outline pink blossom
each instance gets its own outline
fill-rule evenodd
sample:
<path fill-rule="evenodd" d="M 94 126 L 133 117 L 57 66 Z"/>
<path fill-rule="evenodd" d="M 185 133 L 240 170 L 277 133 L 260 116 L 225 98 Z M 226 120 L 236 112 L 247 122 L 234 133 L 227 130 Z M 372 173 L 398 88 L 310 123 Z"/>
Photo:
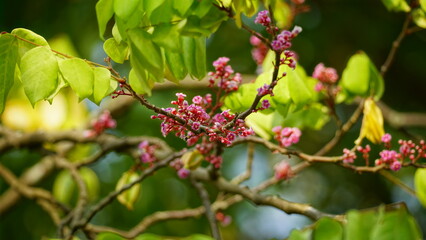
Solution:
<path fill-rule="evenodd" d="M 179 169 L 177 173 L 179 177 L 179 178 L 183 179 L 187 178 L 190 174 L 190 170 L 189 170 L 185 168 L 180 168 L 182 169 Z"/>
<path fill-rule="evenodd" d="M 292 175 L 291 165 L 286 161 L 282 160 L 284 161 L 278 162 L 280 163 L 275 164 L 274 168 L 275 174 L 275 178 L 279 180 L 287 179 L 291 177 Z"/>
<path fill-rule="evenodd" d="M 385 163 L 389 163 L 393 161 L 396 161 L 399 156 L 398 155 L 396 151 L 392 150 L 384 150 L 379 153 L 381 157 L 381 158 Z"/>
<path fill-rule="evenodd" d="M 312 77 L 317 79 L 321 82 L 323 83 L 330 84 L 336 83 L 337 80 L 339 76 L 334 68 L 326 68 L 323 63 L 319 63 L 315 68 L 313 73 L 312 76 Z"/>
<path fill-rule="evenodd" d="M 266 27 L 267 27 L 271 24 L 271 20 L 269 16 L 268 15 L 269 12 L 266 10 L 259 12 L 254 22 L 258 24 L 260 24 Z"/>
<path fill-rule="evenodd" d="M 402 165 L 400 161 L 397 160 L 393 161 L 390 165 L 390 169 L 393 171 L 397 171 L 401 169 Z"/>
<path fill-rule="evenodd" d="M 389 144 L 392 138 L 392 136 L 388 133 L 387 133 L 383 135 L 381 139 L 382 142 L 386 144 Z"/>
<path fill-rule="evenodd" d="M 267 109 L 271 106 L 269 101 L 266 99 L 265 98 L 262 102 L 262 107 L 260 108 L 264 109 Z"/>
<path fill-rule="evenodd" d="M 350 150 L 346 148 L 344 148 L 343 151 L 344 155 L 343 153 L 343 162 L 347 164 L 352 163 L 353 163 L 356 158 L 356 154 Z"/>
<path fill-rule="evenodd" d="M 282 128 L 281 126 L 277 126 L 272 129 L 272 130 L 275 134 L 275 137 L 274 137 L 278 142 L 279 140 L 280 145 L 284 147 L 288 147 L 292 145 L 293 144 L 298 143 L 301 135 L 301 131 L 297 128 L 289 128 L 291 127 Z"/>

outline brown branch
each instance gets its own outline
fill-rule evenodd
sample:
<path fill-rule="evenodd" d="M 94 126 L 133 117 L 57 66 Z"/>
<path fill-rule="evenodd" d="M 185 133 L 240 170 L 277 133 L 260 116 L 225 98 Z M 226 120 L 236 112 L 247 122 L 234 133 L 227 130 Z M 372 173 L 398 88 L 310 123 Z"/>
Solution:
<path fill-rule="evenodd" d="M 45 156 L 42 160 L 26 170 L 20 177 L 19 180 L 22 184 L 29 186 L 35 185 L 50 174 L 54 168 L 54 165 L 51 156 Z M 4 214 L 4 213 L 18 202 L 21 196 L 21 194 L 13 188 L 10 188 L 3 193 L 0 197 L 0 216 Z"/>
<path fill-rule="evenodd" d="M 307 204 L 292 202 L 286 200 L 277 196 L 267 196 L 261 195 L 253 191 L 246 187 L 242 187 L 231 183 L 222 178 L 218 178 L 217 180 L 212 180 L 209 175 L 207 171 L 202 169 L 198 169 L 192 172 L 193 176 L 198 180 L 203 181 L 207 181 L 211 183 L 217 187 L 221 191 L 240 195 L 246 199 L 257 205 L 261 205 L 270 206 L 277 208 L 289 214 L 295 213 L 307 216 L 313 220 L 317 220 L 320 218 L 325 216 L 335 218 L 341 220 L 343 216 L 327 214 L 320 211 Z"/>
<path fill-rule="evenodd" d="M 221 237 L 216 218 L 211 206 L 211 202 L 209 198 L 209 195 L 207 191 L 202 184 L 203 183 L 197 182 L 191 175 L 190 180 L 191 183 L 197 191 L 202 201 L 204 207 L 204 211 L 209 223 L 211 231 L 213 238 L 217 240 L 221 240 Z"/>
<path fill-rule="evenodd" d="M 39 188 L 30 187 L 26 185 L 19 181 L 19 179 L 9 170 L 1 164 L 0 165 L 0 175 L 8 184 L 22 195 L 30 199 L 36 199 L 43 200 L 51 204 L 57 208 L 64 212 L 68 212 L 70 211 L 68 207 L 63 204 L 55 199 L 51 194 L 51 193 L 43 189 Z"/>
<path fill-rule="evenodd" d="M 123 186 L 123 187 L 110 193 L 90 209 L 87 214 L 75 227 L 83 227 L 87 225 L 95 215 L 105 207 L 111 203 L 119 195 L 145 179 L 147 177 L 151 175 L 158 170 L 166 166 L 173 160 L 180 157 L 183 154 L 178 152 L 170 155 L 170 156 L 156 163 L 149 168 L 143 171 L 139 177 L 132 182 Z"/>
<path fill-rule="evenodd" d="M 407 30 L 410 23 L 412 19 L 411 14 L 411 12 L 409 12 L 406 17 L 401 31 L 396 40 L 392 43 L 392 47 L 384 63 L 381 67 L 380 70 L 380 74 L 384 77 L 390 67 L 395 57 L 395 55 L 402 41 L 407 34 Z"/>
<path fill-rule="evenodd" d="M 325 145 L 317 152 L 313 155 L 320 156 L 324 155 L 326 154 L 334 148 L 340 140 L 353 126 L 357 121 L 361 115 L 363 111 L 364 101 L 362 100 L 359 104 L 357 108 L 351 116 L 341 128 L 337 130 L 334 137 Z"/>
<path fill-rule="evenodd" d="M 405 113 L 399 112 L 394 110 L 384 103 L 380 101 L 376 103 L 382 111 L 384 119 L 393 127 L 397 129 L 404 127 L 426 127 L 426 114 L 424 113 Z"/>

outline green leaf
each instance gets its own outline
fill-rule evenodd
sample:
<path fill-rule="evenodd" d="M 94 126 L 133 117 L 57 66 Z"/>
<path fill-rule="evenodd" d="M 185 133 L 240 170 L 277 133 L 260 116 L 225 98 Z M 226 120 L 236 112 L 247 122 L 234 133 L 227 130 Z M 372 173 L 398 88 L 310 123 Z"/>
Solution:
<path fill-rule="evenodd" d="M 206 72 L 206 54 L 205 37 L 182 37 L 183 55 L 184 61 L 190 75 L 196 78 L 201 79 L 205 76 Z"/>
<path fill-rule="evenodd" d="M 139 4 L 141 3 L 141 0 L 114 0 L 113 8 L 116 15 L 120 18 L 125 20 L 125 21 L 133 14 L 135 10 L 139 8 Z M 152 1 L 143 1 L 146 2 L 154 2 Z"/>
<path fill-rule="evenodd" d="M 172 51 L 177 52 L 181 50 L 181 42 L 179 36 L 180 36 L 179 27 L 179 26 L 175 24 L 165 23 L 166 24 L 161 24 L 155 27 L 154 31 L 152 35 L 152 39 L 155 43 L 164 48 L 165 48 L 166 52 Z"/>
<path fill-rule="evenodd" d="M 281 81 L 288 81 L 288 90 L 289 90 L 292 101 L 296 104 L 297 108 L 298 108 L 304 105 L 309 102 L 312 98 L 312 96 L 311 91 L 313 90 L 308 89 L 301 75 L 296 71 L 289 70 L 286 77 L 280 80 Z"/>
<path fill-rule="evenodd" d="M 167 66 L 172 75 L 179 80 L 181 80 L 185 78 L 188 73 L 182 54 L 169 51 L 165 51 L 165 55 L 166 61 Z"/>
<path fill-rule="evenodd" d="M 251 127 L 252 127 L 256 134 L 263 138 L 267 140 L 271 139 L 271 138 L 273 134 L 272 129 L 273 127 L 281 125 L 283 119 L 281 115 L 277 112 L 272 112 L 274 113 L 266 114 L 261 112 L 257 112 L 249 115 L 246 119 L 246 124 Z"/>
<path fill-rule="evenodd" d="M 420 5 L 424 12 L 425 10 L 426 12 L 426 0 L 419 0 Z"/>
<path fill-rule="evenodd" d="M 32 49 L 25 53 L 21 60 L 20 66 L 21 74 L 21 78 L 25 93 L 33 106 L 35 105 L 35 103 L 43 99 L 47 99 L 57 88 L 58 84 L 58 63 L 56 57 L 53 52 L 49 49 L 45 47 L 40 46 Z"/>
<path fill-rule="evenodd" d="M 93 74 L 93 70 L 84 60 L 77 58 L 73 58 L 71 59 L 67 59 L 59 63 L 59 68 L 64 78 L 70 85 L 73 90 L 74 90 L 81 100 L 88 97 L 92 95 L 93 91 L 94 79 Z"/>
<path fill-rule="evenodd" d="M 422 205 L 425 207 L 426 207 L 426 169 L 422 168 L 424 169 L 417 169 L 414 177 L 416 193 L 417 197 Z"/>
<path fill-rule="evenodd" d="M 104 35 L 106 28 L 107 24 L 112 17 L 114 13 L 114 0 L 99 0 L 96 5 L 96 11 L 97 19 L 99 30 L 100 37 L 103 41 L 104 39 Z"/>
<path fill-rule="evenodd" d="M 328 111 L 326 107 L 318 103 L 314 103 L 309 106 L 296 112 L 290 113 L 286 116 L 282 124 L 282 125 L 286 126 L 297 127 L 301 129 L 308 128 L 319 130 L 330 120 Z"/>
<path fill-rule="evenodd" d="M 152 25 L 157 25 L 163 23 L 171 22 L 173 19 L 174 14 L 173 13 L 174 11 L 172 3 L 173 1 L 167 0 L 169 1 L 159 0 L 157 1 L 144 1 L 144 3 L 149 3 L 149 8 L 154 8 L 151 10 L 146 10 L 147 12 L 147 16 L 151 22 Z M 161 6 L 157 4 L 162 3 Z"/>
<path fill-rule="evenodd" d="M 339 84 L 346 92 L 353 95 L 366 97 L 369 96 L 374 96 L 377 101 L 382 96 L 384 89 L 384 83 L 382 78 L 375 66 L 364 52 L 359 52 L 354 55 L 350 58 L 346 67 L 343 72 L 341 80 Z"/>
<path fill-rule="evenodd" d="M 322 218 L 314 225 L 316 225 L 315 229 L 313 233 L 313 239 L 318 240 L 341 240 L 343 237 L 343 228 L 341 224 L 335 220 L 334 220 L 330 218 Z"/>
<path fill-rule="evenodd" d="M 192 235 L 182 239 L 183 240 L 215 240 L 211 237 L 206 235 L 199 234 L 196 234 Z"/>
<path fill-rule="evenodd" d="M 25 53 L 31 49 L 32 49 L 39 46 L 44 46 L 48 48 L 49 48 L 49 45 L 47 41 L 41 36 L 37 34 L 30 30 L 22 28 L 17 28 L 12 31 L 11 34 L 15 35 L 20 38 L 27 40 L 27 41 L 22 40 L 18 38 L 18 43 L 19 47 L 18 48 L 19 56 L 22 58 Z"/>
<path fill-rule="evenodd" d="M 100 186 L 99 179 L 96 174 L 93 170 L 87 167 L 82 167 L 78 171 L 84 182 L 86 186 L 88 195 L 88 201 L 91 202 L 95 201 L 98 198 Z"/>
<path fill-rule="evenodd" d="M 18 70 L 16 66 L 18 59 L 18 48 L 17 50 L 18 44 L 16 38 L 9 34 L 2 34 L 0 37 L 0 60 L 1 58 L 0 65 L 0 115 L 4 110 L 5 104 L 8 94 L 14 83 L 15 73 L 15 69 Z"/>
<path fill-rule="evenodd" d="M 178 12 L 181 17 L 185 15 L 186 14 L 188 10 L 191 6 L 193 4 L 194 0 L 174 0 L 173 3 L 173 8 Z"/>
<path fill-rule="evenodd" d="M 346 236 L 345 240 L 369 239 L 372 231 L 377 221 L 378 215 L 376 212 L 372 211 L 363 212 L 352 210 L 347 213 Z"/>
<path fill-rule="evenodd" d="M 165 0 L 161 0 L 149 1 L 144 0 L 143 3 L 143 9 L 147 14 L 148 17 L 150 17 L 153 11 L 159 7 L 163 4 L 164 4 Z"/>
<path fill-rule="evenodd" d="M 56 177 L 53 184 L 53 188 L 52 192 L 55 199 L 63 203 L 67 204 L 71 204 L 72 199 L 74 194 L 75 194 L 75 189 L 76 187 L 74 182 L 69 171 L 63 170 L 56 176 Z"/>
<path fill-rule="evenodd" d="M 139 236 L 134 239 L 136 240 L 163 240 L 165 239 L 157 235 L 149 233 L 144 233 L 146 234 L 137 235 Z"/>
<path fill-rule="evenodd" d="M 121 64 L 126 60 L 128 59 L 129 52 L 129 48 L 126 42 L 122 41 L 119 43 L 114 39 L 116 38 L 110 38 L 105 41 L 103 46 L 104 50 L 111 59 L 116 62 Z"/>
<path fill-rule="evenodd" d="M 131 62 L 133 67 L 138 69 L 138 68 L 145 69 L 155 77 L 156 81 L 162 81 L 164 72 L 163 59 L 160 48 L 156 44 L 152 42 L 151 35 L 143 30 L 141 29 L 133 29 L 128 32 L 128 34 L 130 41 L 130 48 Z M 136 62 L 141 64 L 135 64 Z"/>
<path fill-rule="evenodd" d="M 400 12 L 398 11 L 408 12 L 412 9 L 410 7 L 405 0 L 382 0 L 382 2 L 388 10 L 389 11 Z"/>
<path fill-rule="evenodd" d="M 94 83 L 93 90 L 94 88 L 93 95 L 93 99 L 95 103 L 99 105 L 103 98 L 109 94 L 110 84 L 111 80 L 117 84 L 117 82 L 111 79 L 111 75 L 110 71 L 104 68 L 98 67 L 93 69 L 94 81 L 93 85 Z"/>
<path fill-rule="evenodd" d="M 416 9 L 412 12 L 412 14 L 413 20 L 417 26 L 421 27 L 422 28 L 426 28 L 426 13 L 424 9 L 420 8 Z"/>
<path fill-rule="evenodd" d="M 289 237 L 288 240 L 311 240 L 312 238 L 311 239 L 312 230 L 310 229 L 305 229 L 304 231 L 298 230 L 294 230 L 291 232 Z"/>
<path fill-rule="evenodd" d="M 412 216 L 408 214 L 406 210 L 402 211 L 394 211 L 388 212 L 384 214 L 379 215 L 377 223 L 374 228 L 370 236 L 370 239 L 379 240 L 388 240 L 411 239 L 422 239 L 421 233 Z"/>
<path fill-rule="evenodd" d="M 140 72 L 136 71 L 134 68 L 130 70 L 129 77 L 129 82 L 130 86 L 134 89 L 136 93 L 141 94 L 146 94 L 151 95 L 151 90 L 153 87 L 155 82 L 151 80 L 148 73 L 144 70 Z"/>

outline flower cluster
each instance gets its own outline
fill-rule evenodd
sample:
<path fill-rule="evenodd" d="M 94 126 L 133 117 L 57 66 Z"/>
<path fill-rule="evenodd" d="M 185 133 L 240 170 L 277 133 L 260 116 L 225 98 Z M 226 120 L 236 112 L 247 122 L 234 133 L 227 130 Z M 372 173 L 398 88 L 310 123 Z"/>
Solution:
<path fill-rule="evenodd" d="M 219 79 L 219 81 L 217 85 L 218 87 L 226 92 L 230 92 L 238 90 L 240 84 L 241 84 L 242 80 L 241 76 L 238 72 L 234 76 L 230 76 L 235 72 L 232 68 L 228 63 L 230 59 L 226 57 L 221 57 L 212 63 L 215 68 L 215 72 L 209 72 L 208 75 L 210 76 L 209 83 L 209 87 L 213 87 L 215 83 L 215 81 Z"/>
<path fill-rule="evenodd" d="M 390 169 L 394 171 L 398 171 L 403 165 L 406 158 L 408 158 L 412 164 L 421 158 L 426 158 L 426 145 L 424 140 L 421 140 L 419 144 L 415 144 L 412 140 L 399 140 L 398 143 L 400 146 L 399 151 L 390 149 L 391 145 L 392 136 L 387 133 L 382 136 L 381 140 L 384 145 L 385 149 L 379 153 L 380 158 L 375 160 L 374 164 L 377 166 L 382 165 L 386 165 Z M 356 158 L 357 158 L 356 153 L 345 148 L 343 151 L 343 162 L 348 164 L 353 163 Z M 369 153 L 371 149 L 369 145 L 364 146 L 366 147 L 359 146 L 355 149 L 360 153 L 361 153 L 366 162 L 367 167 L 369 164 Z"/>
<path fill-rule="evenodd" d="M 179 178 L 183 179 L 187 178 L 190 174 L 190 170 L 183 167 L 183 161 L 182 163 L 181 159 L 177 159 L 173 161 L 169 164 L 169 165 L 177 171 L 177 174 Z"/>
<path fill-rule="evenodd" d="M 271 18 L 267 15 L 270 13 L 266 10 L 262 10 L 264 11 L 260 11 L 255 19 L 255 23 L 258 24 L 260 24 L 266 27 L 269 27 L 271 24 Z"/>
<path fill-rule="evenodd" d="M 275 134 L 274 138 L 279 142 L 281 146 L 285 147 L 289 147 L 293 144 L 298 143 L 301 135 L 301 131 L 298 128 L 294 127 L 293 128 L 287 127 L 284 128 L 280 126 L 275 126 L 272 130 Z"/>
<path fill-rule="evenodd" d="M 155 161 L 156 159 L 154 154 L 157 147 L 156 145 L 149 145 L 149 142 L 145 140 L 146 141 L 142 141 L 138 146 L 139 153 L 140 155 L 140 159 L 142 163 L 151 163 Z"/>
<path fill-rule="evenodd" d="M 226 93 L 237 90 L 241 82 L 241 76 L 238 74 L 231 76 L 234 72 L 231 66 L 228 65 L 229 58 L 221 57 L 213 63 L 216 72 L 209 72 L 210 80 L 210 87 L 214 86 L 215 80 L 220 79 L 217 85 L 219 88 L 216 99 L 217 101 L 213 104 L 211 93 L 204 96 L 196 96 L 192 98 L 192 104 L 185 99 L 186 95 L 182 93 L 176 93 L 177 99 L 171 102 L 176 107 L 161 109 L 168 114 L 156 114 L 150 118 L 162 120 L 161 127 L 162 134 L 165 136 L 172 132 L 186 141 L 188 146 L 195 145 L 202 138 L 202 143 L 196 145 L 196 149 L 203 155 L 205 160 L 218 168 L 222 162 L 222 157 L 215 152 L 217 143 L 223 144 L 229 146 L 238 137 L 245 137 L 255 134 L 251 128 L 246 127 L 244 120 L 240 119 L 236 119 L 236 115 L 231 113 L 227 110 L 218 113 L 215 111 L 222 106 L 219 93 Z M 269 101 L 263 101 L 261 108 L 265 109 L 270 106 Z M 186 172 L 177 168 L 184 177 Z"/>
<path fill-rule="evenodd" d="M 291 47 L 292 44 L 291 43 L 292 39 L 296 37 L 302 30 L 303 29 L 299 26 L 295 26 L 292 31 L 284 30 L 279 34 L 277 35 L 276 39 L 272 41 L 271 45 L 274 51 L 281 52 Z"/>
<path fill-rule="evenodd" d="M 92 137 L 97 136 L 103 133 L 106 129 L 115 128 L 116 126 L 116 122 L 112 117 L 109 111 L 105 111 L 100 114 L 100 115 L 96 120 L 92 121 L 91 125 L 92 129 L 85 131 L 85 137 Z"/>
<path fill-rule="evenodd" d="M 329 68 L 325 67 L 323 63 L 319 63 L 315 68 L 312 77 L 317 79 L 320 81 L 316 84 L 315 89 L 318 93 L 319 92 L 336 83 L 339 77 L 335 69 L 333 68 Z"/>
<path fill-rule="evenodd" d="M 274 169 L 275 173 L 274 175 L 276 179 L 281 180 L 285 180 L 291 178 L 293 175 L 293 171 L 292 173 L 291 165 L 286 161 L 284 160 L 280 162 L 276 164 L 275 163 Z"/>
<path fill-rule="evenodd" d="M 253 47 L 252 52 L 251 50 L 252 57 L 255 61 L 257 65 L 261 65 L 263 62 L 267 54 L 268 50 L 268 49 L 267 45 L 262 42 L 259 38 L 253 35 L 253 36 L 250 37 L 250 42 Z"/>
<path fill-rule="evenodd" d="M 344 148 L 343 151 L 344 155 L 343 153 L 343 162 L 347 164 L 352 163 L 353 163 L 357 156 L 356 155 L 354 152 L 346 148 Z"/>

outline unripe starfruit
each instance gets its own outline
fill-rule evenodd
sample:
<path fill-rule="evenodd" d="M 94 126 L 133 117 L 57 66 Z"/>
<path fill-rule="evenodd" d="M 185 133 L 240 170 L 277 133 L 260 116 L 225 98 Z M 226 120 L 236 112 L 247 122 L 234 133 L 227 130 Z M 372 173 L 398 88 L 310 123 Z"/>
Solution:
<path fill-rule="evenodd" d="M 364 137 L 365 137 L 372 142 L 376 144 L 379 144 L 383 135 L 385 134 L 383 124 L 383 117 L 382 113 L 380 109 L 372 98 L 368 98 L 364 104 L 364 108 L 363 112 L 364 116 L 363 118 L 362 125 L 359 138 L 355 142 L 355 144 L 359 145 Z"/>
<path fill-rule="evenodd" d="M 117 200 L 123 205 L 130 210 L 133 210 L 133 206 L 137 199 L 138 199 L 141 187 L 140 183 L 138 183 L 134 185 L 129 189 L 125 190 L 124 192 L 117 196 Z M 135 171 L 131 170 L 130 170 L 126 172 L 125 172 L 118 181 L 116 186 L 116 190 L 117 190 L 121 189 L 124 185 L 128 184 L 136 180 L 139 176 Z"/>
<path fill-rule="evenodd" d="M 192 150 L 194 151 L 189 151 L 184 154 L 181 158 L 182 163 L 184 164 L 184 168 L 191 170 L 194 170 L 200 166 L 204 157 L 198 150 Z"/>

